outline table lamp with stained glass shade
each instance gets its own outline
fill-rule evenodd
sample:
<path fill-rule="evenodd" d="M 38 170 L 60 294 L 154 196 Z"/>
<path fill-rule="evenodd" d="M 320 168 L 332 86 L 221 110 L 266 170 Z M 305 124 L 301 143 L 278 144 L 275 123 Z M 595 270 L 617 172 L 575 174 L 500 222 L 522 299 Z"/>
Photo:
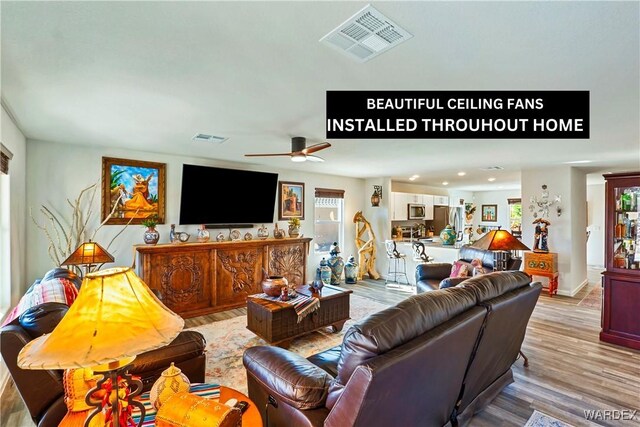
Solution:
<path fill-rule="evenodd" d="M 85 266 L 85 273 L 90 273 L 93 266 L 105 263 L 114 262 L 114 257 L 105 249 L 97 243 L 90 240 L 83 243 L 66 259 L 60 265 L 81 265 Z"/>
<path fill-rule="evenodd" d="M 137 355 L 169 344 L 183 328 L 184 320 L 163 305 L 140 278 L 129 268 L 120 267 L 89 273 L 85 277 L 78 296 L 64 317 L 52 332 L 28 343 L 18 355 L 18 367 L 25 369 L 54 369 L 89 368 L 104 375 L 97 385 L 87 393 L 86 403 L 97 408 L 86 418 L 85 426 L 89 426 L 92 418 L 103 410 L 103 402 L 93 399 L 92 395 L 106 384 L 113 390 L 106 405 L 112 414 L 111 426 L 123 426 L 123 419 L 121 415 L 135 406 L 141 410 L 140 425 L 144 419 L 144 409 L 140 403 L 131 399 L 142 391 L 142 382 L 133 379 L 127 373 L 128 366 Z M 124 389 L 119 382 L 119 377 L 126 379 L 130 383 Z"/>
<path fill-rule="evenodd" d="M 498 227 L 498 229 L 490 231 L 481 238 L 469 246 L 478 249 L 493 251 L 494 255 L 494 271 L 502 271 L 506 270 L 511 251 L 520 251 L 525 250 L 529 251 L 530 249 L 513 235 L 509 232 Z"/>

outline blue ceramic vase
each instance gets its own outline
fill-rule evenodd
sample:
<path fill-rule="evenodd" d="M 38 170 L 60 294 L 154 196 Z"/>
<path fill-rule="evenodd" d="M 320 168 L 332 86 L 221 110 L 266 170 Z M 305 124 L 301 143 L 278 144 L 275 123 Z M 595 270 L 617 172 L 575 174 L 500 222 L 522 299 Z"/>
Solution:
<path fill-rule="evenodd" d="M 339 285 L 342 275 L 345 264 L 342 258 L 339 254 L 341 252 L 337 243 L 338 242 L 334 242 L 330 249 L 330 254 L 331 256 L 328 261 L 328 264 L 331 270 L 331 279 L 330 283 L 333 285 Z"/>

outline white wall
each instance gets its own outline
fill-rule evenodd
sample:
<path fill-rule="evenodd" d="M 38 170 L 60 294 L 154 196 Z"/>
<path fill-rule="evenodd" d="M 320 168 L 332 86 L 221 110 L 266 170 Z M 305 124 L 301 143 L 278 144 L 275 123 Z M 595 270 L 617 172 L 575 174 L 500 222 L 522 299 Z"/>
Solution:
<path fill-rule="evenodd" d="M 179 224 L 179 210 L 182 164 L 186 163 L 272 172 L 277 172 L 280 180 L 305 182 L 305 218 L 302 222 L 301 233 L 312 238 L 314 234 L 314 187 L 344 189 L 345 193 L 345 239 L 342 257 L 356 252 L 353 237 L 355 233 L 352 219 L 355 212 L 364 208 L 364 201 L 371 195 L 363 179 L 358 179 L 309 173 L 207 159 L 152 153 L 105 147 L 93 147 L 35 141 L 29 140 L 27 144 L 28 162 L 27 205 L 35 210 L 42 204 L 50 206 L 69 217 L 70 210 L 66 204 L 65 198 L 76 198 L 81 189 L 100 180 L 102 156 L 144 160 L 166 163 L 167 180 L 166 191 L 166 223 L 157 227 L 161 235 L 160 242 L 168 242 L 170 223 Z M 27 228 L 27 248 L 30 255 L 27 264 L 27 275 L 30 281 L 40 277 L 54 265 L 47 255 L 47 239 L 30 221 Z M 109 250 L 116 258 L 115 263 L 106 266 L 132 265 L 133 260 L 132 244 L 142 244 L 143 227 L 134 224 L 124 231 Z M 96 240 L 105 246 L 123 226 L 109 225 L 99 231 Z M 308 265 L 308 280 L 312 280 L 312 275 L 322 256 L 313 254 L 311 249 Z M 94 206 L 97 214 L 88 226 L 92 231 L 99 223 L 99 197 Z M 195 237 L 197 226 L 176 226 L 177 230 L 190 232 Z M 213 239 L 219 231 L 210 230 Z M 286 222 L 281 221 L 278 226 L 286 228 Z M 267 224 L 271 232 L 274 225 Z M 256 229 L 251 232 L 255 235 Z"/>
<path fill-rule="evenodd" d="M 448 196 L 448 191 L 442 188 L 423 185 L 392 181 L 390 184 L 392 192 L 401 192 L 421 194 L 426 194 L 444 196 Z"/>
<path fill-rule="evenodd" d="M 10 251 L 9 255 L 11 264 L 10 275 L 11 290 L 10 299 L 11 305 L 15 305 L 23 293 L 30 284 L 26 277 L 26 245 L 26 162 L 27 154 L 25 137 L 2 105 L 1 120 L 1 142 L 12 152 L 13 157 L 9 165 L 10 199 Z"/>
<path fill-rule="evenodd" d="M 573 296 L 583 286 L 587 283 L 586 268 L 586 176 L 576 168 L 565 166 L 523 170 L 521 175 L 523 208 L 523 242 L 528 245 L 533 241 L 535 228 L 532 223 L 534 219 L 533 215 L 528 209 L 530 197 L 535 196 L 539 198 L 542 192 L 541 185 L 546 184 L 551 197 L 559 194 L 562 198 L 562 215 L 558 217 L 555 210 L 555 206 L 550 209 L 549 247 L 550 251 L 558 253 L 559 275 L 558 294 Z"/>
<path fill-rule="evenodd" d="M 604 268 L 604 252 L 605 212 L 605 188 L 604 183 L 601 184 L 587 185 L 587 195 L 588 213 L 587 230 L 591 231 L 587 243 L 587 265 L 599 268 Z"/>
<path fill-rule="evenodd" d="M 473 193 L 473 202 L 476 206 L 476 210 L 474 214 L 473 221 L 474 238 L 477 240 L 480 236 L 474 233 L 479 225 L 491 226 L 495 227 L 500 226 L 505 230 L 510 231 L 510 217 L 508 198 L 520 198 L 520 190 L 498 190 L 496 191 L 482 191 Z M 489 221 L 482 221 L 482 205 L 497 205 L 497 221 L 493 222 Z M 529 246 L 527 242 L 523 242 Z"/>

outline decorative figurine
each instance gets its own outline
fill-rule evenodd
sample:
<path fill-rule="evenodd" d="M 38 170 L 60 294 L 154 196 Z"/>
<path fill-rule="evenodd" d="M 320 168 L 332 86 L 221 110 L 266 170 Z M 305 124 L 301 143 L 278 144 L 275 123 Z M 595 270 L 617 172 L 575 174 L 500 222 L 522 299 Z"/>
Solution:
<path fill-rule="evenodd" d="M 199 228 L 197 235 L 197 241 L 203 243 L 208 242 L 210 239 L 210 234 L 205 225 L 203 223 Z"/>
<path fill-rule="evenodd" d="M 171 224 L 170 229 L 170 233 L 169 237 L 170 243 L 173 243 L 175 240 L 176 242 L 175 228 L 175 224 Z"/>
<path fill-rule="evenodd" d="M 358 264 L 357 264 L 353 255 L 348 258 L 347 264 L 346 262 L 344 269 L 345 273 L 345 284 L 356 284 L 357 282 L 358 268 Z"/>
<path fill-rule="evenodd" d="M 222 242 L 226 240 L 226 239 L 225 235 L 221 232 L 219 232 L 216 237 L 216 241 L 218 242 Z"/>
<path fill-rule="evenodd" d="M 269 236 L 269 232 L 266 226 L 263 223 L 262 227 L 258 228 L 257 233 L 257 235 L 258 239 L 263 240 L 267 239 Z"/>
<path fill-rule="evenodd" d="M 545 253 L 549 253 L 548 242 L 548 226 L 552 224 L 547 220 L 542 218 L 538 218 L 532 222 L 536 225 L 535 230 L 533 250 L 534 252 Z"/>
<path fill-rule="evenodd" d="M 275 240 L 276 239 L 283 239 L 285 236 L 285 232 L 283 229 L 279 229 L 278 225 L 276 222 L 275 227 L 273 232 Z"/>
<path fill-rule="evenodd" d="M 332 275 L 331 269 L 328 265 L 328 264 L 325 258 L 322 258 L 322 259 L 320 263 L 320 273 L 321 281 L 322 281 L 324 285 L 329 285 L 331 282 L 331 273 Z"/>
<path fill-rule="evenodd" d="M 342 258 L 339 254 L 341 252 L 337 242 L 333 242 L 332 246 L 330 248 L 330 257 L 327 263 L 331 270 L 331 280 L 330 284 L 339 286 L 344 267 L 344 262 Z"/>
<path fill-rule="evenodd" d="M 367 273 L 371 279 L 377 279 L 381 277 L 375 268 L 376 256 L 376 238 L 371 225 L 369 221 L 363 216 L 362 211 L 358 211 L 354 216 L 353 223 L 356 224 L 356 235 L 355 240 L 358 251 L 359 259 L 358 279 L 362 279 L 364 273 Z M 363 239 L 365 234 L 367 234 L 367 240 Z"/>

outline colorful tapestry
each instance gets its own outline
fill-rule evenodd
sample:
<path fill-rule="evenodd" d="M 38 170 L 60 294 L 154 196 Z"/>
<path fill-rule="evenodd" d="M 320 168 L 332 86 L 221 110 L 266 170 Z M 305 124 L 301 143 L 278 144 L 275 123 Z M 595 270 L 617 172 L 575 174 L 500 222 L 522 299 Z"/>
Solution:
<path fill-rule="evenodd" d="M 23 312 L 32 307 L 48 302 L 56 302 L 63 303 L 70 306 L 77 297 L 78 291 L 71 280 L 64 278 L 56 278 L 47 280 L 36 280 L 33 285 L 29 288 L 16 307 L 12 310 L 4 321 L 2 327 L 20 316 Z"/>

